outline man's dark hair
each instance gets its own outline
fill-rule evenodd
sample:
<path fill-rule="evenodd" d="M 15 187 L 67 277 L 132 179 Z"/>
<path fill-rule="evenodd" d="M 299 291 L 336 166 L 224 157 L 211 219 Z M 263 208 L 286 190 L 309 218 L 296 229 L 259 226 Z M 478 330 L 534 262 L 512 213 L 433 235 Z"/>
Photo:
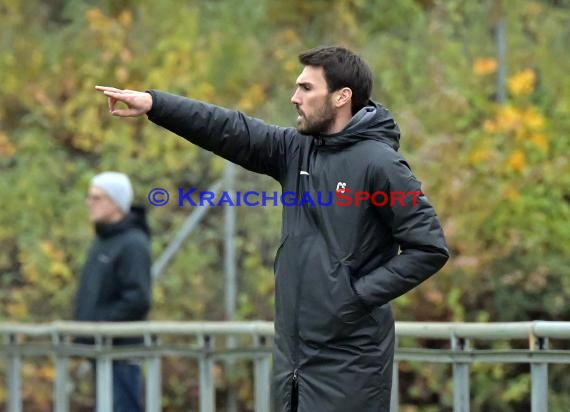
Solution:
<path fill-rule="evenodd" d="M 365 62 L 357 55 L 346 48 L 338 47 L 320 47 L 303 52 L 299 56 L 300 63 L 306 66 L 314 66 L 323 68 L 325 80 L 326 80 L 329 94 L 344 87 L 349 87 L 352 91 L 352 101 L 351 110 L 353 115 L 366 105 L 370 99 L 373 82 L 371 70 Z"/>

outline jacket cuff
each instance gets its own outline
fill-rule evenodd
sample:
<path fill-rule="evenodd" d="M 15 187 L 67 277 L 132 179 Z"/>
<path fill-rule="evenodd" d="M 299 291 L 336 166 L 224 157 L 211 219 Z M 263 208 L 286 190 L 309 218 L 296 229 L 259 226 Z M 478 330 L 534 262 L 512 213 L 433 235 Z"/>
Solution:
<path fill-rule="evenodd" d="M 159 111 L 157 105 L 158 107 L 158 98 L 156 90 L 152 89 L 148 89 L 150 90 L 145 90 L 145 92 L 150 94 L 152 98 L 152 104 L 151 109 L 147 114 L 148 119 L 152 120 L 152 117 L 155 117 L 158 113 Z"/>

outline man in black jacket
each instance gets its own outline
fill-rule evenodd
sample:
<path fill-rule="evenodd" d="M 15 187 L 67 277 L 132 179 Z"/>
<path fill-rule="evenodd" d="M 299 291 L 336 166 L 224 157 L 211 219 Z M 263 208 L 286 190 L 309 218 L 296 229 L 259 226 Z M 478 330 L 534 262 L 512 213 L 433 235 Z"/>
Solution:
<path fill-rule="evenodd" d="M 74 312 L 74 319 L 78 321 L 99 321 L 103 322 L 130 321 L 140 321 L 146 319 L 151 303 L 151 290 L 149 230 L 143 208 L 132 207 L 133 191 L 129 178 L 123 173 L 105 172 L 93 177 L 88 191 L 87 202 L 89 218 L 95 227 L 96 237 L 91 247 L 82 271 L 75 299 Z M 113 396 L 114 412 L 142 412 L 142 379 L 140 365 L 128 360 L 114 360 L 113 365 Z M 130 344 L 139 343 L 138 339 L 115 340 L 114 344 Z"/>
<path fill-rule="evenodd" d="M 142 92 L 97 86 L 108 98 L 111 114 L 122 117 L 147 115 L 150 120 L 196 144 L 252 171 L 269 175 L 279 181 L 284 192 L 294 192 L 302 201 L 283 208 L 282 241 L 275 260 L 275 340 L 273 362 L 273 410 L 309 412 L 389 411 L 394 345 L 394 323 L 389 302 L 415 287 L 439 270 L 448 259 L 448 252 L 439 219 L 406 161 L 399 153 L 399 128 L 387 109 L 371 100 L 372 74 L 361 58 L 345 48 L 326 47 L 307 51 L 299 56 L 303 69 L 296 82 L 296 89 L 291 99 L 298 112 L 296 129 L 274 126 L 232 110 L 154 90 Z M 342 199 L 327 206 L 314 204 L 323 192 L 334 193 Z M 126 103 L 126 108 L 116 108 L 117 102 Z"/>

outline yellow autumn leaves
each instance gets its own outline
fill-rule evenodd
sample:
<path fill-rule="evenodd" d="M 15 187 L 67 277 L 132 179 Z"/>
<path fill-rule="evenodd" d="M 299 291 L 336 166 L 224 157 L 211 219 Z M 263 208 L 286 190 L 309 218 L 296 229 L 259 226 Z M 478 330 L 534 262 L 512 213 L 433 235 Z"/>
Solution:
<path fill-rule="evenodd" d="M 238 104 L 239 109 L 247 113 L 253 113 L 257 107 L 261 106 L 265 97 L 265 90 L 264 85 L 259 83 L 255 83 L 247 89 L 247 90 L 243 95 Z"/>
<path fill-rule="evenodd" d="M 94 7 L 87 10 L 86 15 L 87 20 L 92 30 L 102 30 L 107 29 L 109 24 L 112 22 L 110 18 L 105 15 L 99 8 Z M 131 10 L 125 9 L 116 17 L 116 21 L 117 21 L 125 28 L 130 28 L 132 21 L 132 15 Z"/>
<path fill-rule="evenodd" d="M 527 160 L 524 152 L 520 149 L 515 149 L 510 155 L 507 161 L 507 166 L 512 170 L 517 172 L 521 172 L 526 166 Z"/>
<path fill-rule="evenodd" d="M 499 134 L 514 137 L 516 142 L 530 142 L 538 149 L 543 152 L 547 152 L 549 146 L 549 142 L 544 132 L 545 122 L 545 118 L 537 108 L 532 106 L 527 108 L 512 106 L 514 105 L 505 105 L 497 108 L 494 118 L 485 120 L 483 124 L 483 130 L 487 133 L 493 135 Z"/>
<path fill-rule="evenodd" d="M 516 73 L 508 79 L 507 86 L 509 93 L 514 96 L 523 96 L 531 93 L 535 90 L 536 76 L 534 70 L 527 68 Z M 497 62 L 494 58 L 482 57 L 477 59 L 476 59 L 473 65 L 473 73 L 479 76 L 484 76 L 492 74 L 496 72 L 498 66 Z"/>
<path fill-rule="evenodd" d="M 512 95 L 517 96 L 527 95 L 534 91 L 536 78 L 535 73 L 532 69 L 527 68 L 520 71 L 516 73 L 508 79 L 507 86 L 509 91 Z"/>
<path fill-rule="evenodd" d="M 63 286 L 72 282 L 74 275 L 71 268 L 66 260 L 66 256 L 65 252 L 51 241 L 47 240 L 41 240 L 38 246 L 42 253 L 40 257 L 34 255 L 28 250 L 21 251 L 18 259 L 22 264 L 22 273 L 25 280 L 26 286 L 15 290 L 11 293 L 10 297 L 6 303 L 5 312 L 11 319 L 23 321 L 30 315 L 28 302 L 30 290 L 41 289 L 51 294 L 57 293 Z"/>
<path fill-rule="evenodd" d="M 0 131 L 0 156 L 12 156 L 15 152 L 15 147 L 11 142 L 6 133 Z"/>
<path fill-rule="evenodd" d="M 494 73 L 497 69 L 497 63 L 495 59 L 491 58 L 479 58 L 475 60 L 473 67 L 473 72 L 477 75 L 481 76 L 488 75 Z"/>
<path fill-rule="evenodd" d="M 527 103 L 524 98 L 534 92 L 536 85 L 536 75 L 533 69 L 526 68 L 515 73 L 507 79 L 507 88 L 512 99 L 515 103 L 508 103 L 497 107 L 492 118 L 485 120 L 482 125 L 483 130 L 488 138 L 482 140 L 479 146 L 470 155 L 471 164 L 479 164 L 490 159 L 494 148 L 499 143 L 504 143 L 506 137 L 506 146 L 512 150 L 504 159 L 504 165 L 508 171 L 521 172 L 528 166 L 528 156 L 530 151 L 537 151 L 543 154 L 547 153 L 549 148 L 549 139 L 545 132 L 545 117 L 536 107 Z M 479 76 L 484 76 L 492 74 L 497 71 L 497 63 L 495 59 L 483 57 L 476 59 L 473 65 L 473 73 Z"/>

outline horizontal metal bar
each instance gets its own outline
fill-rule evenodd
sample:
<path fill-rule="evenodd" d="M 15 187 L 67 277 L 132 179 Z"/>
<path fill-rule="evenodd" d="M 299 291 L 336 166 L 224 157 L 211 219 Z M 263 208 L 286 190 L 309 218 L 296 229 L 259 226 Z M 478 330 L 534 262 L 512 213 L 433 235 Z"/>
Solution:
<path fill-rule="evenodd" d="M 396 336 L 402 336 L 432 339 L 440 339 L 444 340 L 454 336 L 457 337 L 471 339 L 527 339 L 533 332 L 533 322 L 499 323 L 455 323 L 421 322 L 401 322 L 396 324 Z M 570 333 L 570 321 L 560 328 L 566 328 Z"/>
<path fill-rule="evenodd" d="M 570 350 L 553 350 L 549 349 L 537 351 L 520 349 L 488 350 L 471 349 L 463 352 L 443 349 L 430 349 L 398 347 L 395 354 L 395 361 L 418 361 L 440 363 L 452 363 L 456 362 L 469 363 L 479 362 L 484 363 L 547 363 L 570 364 Z M 49 356 L 55 353 L 59 356 L 92 358 L 104 355 L 115 359 L 139 357 L 143 358 L 155 356 L 174 356 L 198 359 L 204 355 L 203 349 L 194 346 L 168 345 L 158 345 L 154 347 L 108 347 L 104 349 L 98 349 L 94 346 L 79 345 L 79 347 L 72 345 L 63 348 L 55 346 L 28 347 L 23 343 L 17 346 L 0 345 L 0 354 L 11 355 L 17 354 L 23 356 Z M 231 359 L 253 359 L 271 354 L 271 346 L 262 348 L 256 347 L 239 347 L 227 350 L 219 349 L 208 351 L 208 355 L 216 360 Z"/>
<path fill-rule="evenodd" d="M 164 322 L 151 321 L 147 322 L 92 322 L 88 323 L 82 322 L 53 322 L 53 331 L 61 334 L 99 336 L 112 336 L 117 337 L 138 336 L 142 336 L 146 334 L 187 336 L 208 335 L 266 335 L 270 336 L 274 334 L 273 322 L 258 321 L 244 322 L 180 322 L 166 321 Z M 0 325 L 0 333 L 3 333 L 2 327 Z"/>
<path fill-rule="evenodd" d="M 570 350 L 548 350 L 540 351 L 518 350 L 473 350 L 464 352 L 460 352 L 449 350 L 425 349 L 397 348 L 395 355 L 395 361 L 413 361 L 437 363 L 530 363 L 570 364 Z"/>
<path fill-rule="evenodd" d="M 23 334 L 29 336 L 43 336 L 50 337 L 54 329 L 54 322 L 50 323 L 43 323 L 39 324 L 35 323 L 22 323 L 7 322 L 3 323 L 0 323 L 0 333 L 4 335 L 13 334 Z"/>
<path fill-rule="evenodd" d="M 30 337 L 53 337 L 54 334 L 108 337 L 113 336 L 117 337 L 153 335 L 192 336 L 205 335 L 234 335 L 272 336 L 274 332 L 273 322 L 263 321 L 231 322 L 185 322 L 163 321 L 133 322 L 87 322 L 55 321 L 47 324 L 0 323 L 0 335 L 24 335 Z M 452 337 L 487 340 L 492 339 L 526 339 L 531 336 L 549 338 L 570 339 L 570 322 L 554 321 L 533 321 L 531 322 L 492 323 L 454 323 L 432 322 L 396 322 L 396 334 L 400 337 L 411 337 L 429 339 L 448 339 Z"/>
<path fill-rule="evenodd" d="M 570 328 L 569 326 L 570 322 L 556 321 L 538 321 L 533 323 L 533 331 L 534 336 L 539 337 L 559 339 L 570 339 Z"/>

